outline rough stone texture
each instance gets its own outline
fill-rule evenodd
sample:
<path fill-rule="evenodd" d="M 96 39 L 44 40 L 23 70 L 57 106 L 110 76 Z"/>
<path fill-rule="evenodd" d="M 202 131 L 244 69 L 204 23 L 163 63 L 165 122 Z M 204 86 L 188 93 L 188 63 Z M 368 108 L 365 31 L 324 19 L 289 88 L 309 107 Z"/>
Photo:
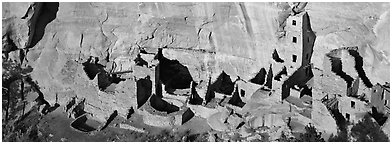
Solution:
<path fill-rule="evenodd" d="M 294 46 L 288 38 L 294 34 L 287 24 L 291 20 L 290 8 L 294 5 L 285 3 L 141 3 L 52 3 L 44 5 L 40 3 L 3 3 L 2 37 L 4 57 L 25 66 L 30 65 L 33 69 L 29 76 L 37 83 L 45 101 L 50 105 L 58 104 L 65 107 L 76 98 L 76 104 L 83 102 L 83 107 L 77 110 L 93 114 L 92 119 L 105 123 L 115 110 L 120 117 L 129 117 L 131 108 L 143 117 L 143 122 L 148 125 L 160 127 L 170 127 L 182 124 L 182 118 L 179 114 L 187 108 L 198 117 L 205 119 L 210 127 L 217 131 L 226 131 L 238 124 L 240 119 L 229 117 L 231 112 L 243 115 L 246 123 L 251 122 L 253 127 L 267 126 L 275 139 L 283 129 L 288 131 L 284 125 L 289 117 L 293 119 L 290 124 L 293 132 L 303 132 L 305 124 L 312 123 L 320 130 L 327 133 L 336 133 L 336 124 L 326 108 L 319 100 L 327 94 L 346 94 L 346 82 L 340 77 L 331 72 L 331 64 L 324 55 L 332 50 L 348 46 L 358 46 L 358 51 L 363 60 L 363 68 L 372 83 L 380 83 L 389 82 L 389 3 L 309 3 L 299 11 L 305 11 L 309 16 L 311 26 L 317 37 L 314 44 L 310 62 L 314 64 L 311 68 L 315 75 L 312 79 L 312 103 L 311 119 L 303 115 L 306 106 L 297 99 L 293 101 L 281 99 L 282 84 L 296 68 L 290 67 L 292 50 L 302 53 L 300 47 Z M 181 112 L 172 115 L 157 114 L 138 107 L 137 100 L 137 80 L 149 76 L 152 83 L 152 93 L 159 91 L 155 84 L 159 83 L 156 66 L 159 62 L 155 57 L 161 47 L 163 51 L 163 56 L 171 60 L 176 60 L 188 69 L 193 81 L 197 83 L 196 91 L 204 101 L 201 105 L 188 104 L 189 95 L 173 95 L 163 92 L 162 100 L 178 107 Z M 238 92 L 245 105 L 236 109 L 230 105 L 216 106 L 216 104 L 205 104 L 209 79 L 215 81 L 223 70 L 238 86 Z M 96 64 L 102 65 L 103 69 L 100 74 L 110 78 L 109 74 L 116 74 L 121 80 L 117 83 L 110 83 L 110 92 L 99 90 L 100 78 L 90 79 L 87 75 L 83 64 L 91 58 L 97 58 Z M 358 74 L 352 66 L 355 62 L 351 56 L 342 57 L 343 71 L 355 79 Z M 261 84 L 249 83 L 262 69 L 268 78 Z M 283 75 L 280 81 L 270 79 L 279 73 L 286 64 L 289 75 Z M 275 50 L 285 63 L 278 62 L 271 57 Z M 30 101 L 42 95 L 30 92 L 26 98 Z M 359 93 L 367 93 L 367 89 L 360 80 Z M 215 101 L 225 97 L 216 91 L 212 91 L 215 96 Z M 71 117 L 75 117 L 75 106 L 67 109 Z M 36 103 L 29 103 L 24 110 L 29 111 Z M 248 137 L 247 132 L 242 132 L 243 137 Z M 300 96 L 292 90 L 292 95 Z M 271 90 L 262 90 L 271 86 Z M 239 131 L 245 130 L 244 125 Z M 145 63 L 139 65 L 140 60 Z M 229 118 L 229 125 L 225 122 Z"/>

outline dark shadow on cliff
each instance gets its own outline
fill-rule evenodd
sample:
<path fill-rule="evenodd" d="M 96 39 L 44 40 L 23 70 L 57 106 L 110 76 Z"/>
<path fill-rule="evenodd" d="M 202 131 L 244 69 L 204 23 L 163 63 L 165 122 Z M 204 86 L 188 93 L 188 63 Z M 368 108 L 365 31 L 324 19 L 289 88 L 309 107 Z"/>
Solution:
<path fill-rule="evenodd" d="M 265 81 L 265 78 L 267 73 L 265 69 L 266 68 L 261 68 L 259 72 L 257 73 L 255 77 L 250 80 L 250 82 L 261 85 L 263 85 Z"/>
<path fill-rule="evenodd" d="M 149 67 L 148 66 L 148 62 L 143 59 L 139 53 L 135 59 L 134 58 L 135 65 L 140 66 L 144 67 L 143 66 Z"/>
<path fill-rule="evenodd" d="M 388 119 L 388 115 L 387 117 L 385 114 L 378 112 L 376 108 L 374 107 L 372 107 L 372 112 L 370 113 L 369 111 L 369 115 L 371 115 L 377 122 L 380 126 L 383 126 Z"/>
<path fill-rule="evenodd" d="M 347 87 L 348 89 L 351 86 L 354 80 L 353 78 L 344 72 L 343 73 L 342 66 L 342 62 L 340 58 L 336 58 L 332 57 L 330 59 L 332 67 L 332 72 L 334 72 L 334 73 L 342 78 L 346 81 Z"/>
<path fill-rule="evenodd" d="M 203 100 L 199 95 L 196 90 L 197 83 L 193 82 L 192 81 L 191 96 L 189 102 L 190 104 L 197 105 L 201 105 L 203 102 Z"/>
<path fill-rule="evenodd" d="M 36 21 L 33 34 L 34 34 L 28 47 L 29 48 L 33 47 L 42 39 L 45 32 L 45 30 L 46 26 L 56 18 L 57 13 L 59 9 L 59 3 L 57 2 L 44 2 L 42 6 Z M 32 25 L 34 25 L 33 23 Z M 34 16 L 33 17 L 34 19 Z"/>
<path fill-rule="evenodd" d="M 278 53 L 276 49 L 275 49 L 272 55 L 273 59 L 277 62 L 279 63 L 283 63 L 284 61 L 284 60 L 280 58 Z"/>
<path fill-rule="evenodd" d="M 235 84 L 231 79 L 229 75 L 227 75 L 223 70 L 222 72 L 218 77 L 217 79 L 212 85 L 213 90 L 216 92 L 228 95 L 231 95 L 233 93 L 234 89 L 234 84 Z"/>
<path fill-rule="evenodd" d="M 162 82 L 165 86 L 165 90 L 169 93 L 173 93 L 176 89 L 185 89 L 190 88 L 190 85 L 193 80 L 193 79 L 187 67 L 183 65 L 177 60 L 171 60 L 164 57 L 162 53 L 162 49 L 159 49 L 159 51 L 156 57 L 159 61 L 159 77 Z"/>
<path fill-rule="evenodd" d="M 109 125 L 118 115 L 118 113 L 116 109 L 110 116 L 105 124 L 100 130 L 104 130 L 108 125 L 109 127 Z"/>
<path fill-rule="evenodd" d="M 282 75 L 286 75 L 286 77 L 288 73 L 287 72 L 287 68 L 284 66 L 280 72 L 274 77 L 274 80 L 279 81 L 281 80 L 282 76 Z"/>
<path fill-rule="evenodd" d="M 121 78 L 116 74 L 111 74 L 105 71 L 104 67 L 103 65 L 98 63 L 98 58 L 95 58 L 91 57 L 85 62 L 81 64 L 85 67 L 83 67 L 84 70 L 89 79 L 92 80 L 98 75 L 98 84 L 99 88 L 101 91 L 105 91 L 107 87 L 108 87 L 113 84 L 117 84 L 122 81 L 124 81 L 126 80 Z"/>
<path fill-rule="evenodd" d="M 236 87 L 235 91 L 231 99 L 230 99 L 228 103 L 233 105 L 236 106 L 243 108 L 242 107 L 246 104 L 241 100 L 240 95 L 238 89 L 238 87 Z"/>
<path fill-rule="evenodd" d="M 363 68 L 363 59 L 358 52 L 359 51 L 353 50 L 348 50 L 349 54 L 355 58 L 355 68 L 358 73 L 359 77 L 361 78 L 363 82 L 366 86 L 366 87 L 371 88 L 373 87 L 373 85 L 370 81 L 366 75 L 366 74 Z"/>
<path fill-rule="evenodd" d="M 171 104 L 159 97 L 154 94 L 153 94 L 150 99 L 150 101 L 151 107 L 152 107 L 156 110 L 163 112 L 166 112 L 168 114 L 179 111 L 180 110 L 179 107 L 176 106 Z"/>

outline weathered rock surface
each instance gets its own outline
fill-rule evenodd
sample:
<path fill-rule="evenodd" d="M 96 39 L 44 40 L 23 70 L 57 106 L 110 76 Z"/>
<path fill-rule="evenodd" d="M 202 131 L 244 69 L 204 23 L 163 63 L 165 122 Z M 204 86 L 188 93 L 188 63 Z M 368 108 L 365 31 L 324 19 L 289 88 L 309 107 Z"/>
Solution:
<path fill-rule="evenodd" d="M 279 55 L 282 61 L 290 61 L 291 57 L 285 58 L 289 51 L 282 49 L 290 47 L 285 38 L 286 19 L 290 16 L 293 4 L 283 3 L 153 3 L 138 2 L 140 3 L 3 3 L 2 35 L 3 39 L 3 58 L 15 61 L 23 66 L 32 66 L 32 71 L 29 75 L 39 87 L 39 93 L 29 93 L 26 102 L 32 102 L 39 96 L 46 106 L 61 105 L 74 118 L 86 113 L 92 114 L 89 119 L 103 123 L 107 123 L 114 111 L 124 118 L 132 116 L 131 109 L 142 115 L 144 123 L 151 126 L 166 127 L 183 124 L 185 120 L 194 116 L 204 118 L 213 130 L 222 132 L 237 129 L 241 122 L 247 123 L 239 129 L 245 137 L 249 136 L 244 128 L 268 128 L 274 141 L 283 130 L 287 130 L 287 117 L 293 118 L 289 124 L 294 132 L 303 132 L 306 124 L 311 123 L 318 129 L 328 134 L 336 133 L 336 123 L 324 105 L 319 100 L 324 96 L 323 87 L 330 85 L 335 80 L 343 83 L 332 85 L 331 93 L 345 93 L 338 89 L 345 86 L 344 81 L 337 76 L 332 79 L 319 77 L 326 72 L 325 55 L 333 49 L 348 46 L 358 46 L 358 53 L 363 59 L 363 69 L 372 84 L 389 82 L 389 7 L 389 3 L 312 3 L 297 5 L 293 12 L 307 11 L 310 17 L 311 26 L 317 37 L 313 48 L 314 52 L 311 61 L 318 70 L 313 86 L 313 104 L 302 103 L 302 99 L 290 97 L 286 100 L 281 100 L 281 83 L 287 78 L 287 74 L 271 82 L 272 77 L 283 71 L 283 64 L 274 60 L 273 55 L 278 55 L 276 50 L 281 48 Z M 162 48 L 162 55 L 169 60 L 178 61 L 178 65 L 173 67 L 177 77 L 184 76 L 183 71 L 188 71 L 191 77 L 163 80 L 157 67 L 160 61 L 156 56 Z M 166 101 L 168 105 L 177 107 L 181 114 L 162 116 L 146 110 L 141 105 L 156 100 Z M 347 67 L 356 63 L 352 56 L 342 58 L 344 71 L 354 78 L 359 75 L 353 67 Z M 181 90 L 169 93 L 165 86 L 158 85 L 159 82 L 180 84 Z M 243 105 L 237 106 L 222 104 L 227 99 L 234 97 L 237 93 Z M 195 96 L 195 92 L 203 100 L 202 104 L 189 104 L 189 95 Z M 220 76 L 224 73 L 229 83 L 219 84 Z M 131 126 L 121 124 L 121 128 L 144 132 Z M 194 89 L 182 84 L 190 81 L 196 85 Z M 36 104 L 29 103 L 22 109 L 28 111 Z M 262 139 L 258 134 L 250 136 L 254 139 Z M 215 88 L 211 91 L 210 84 L 215 82 Z M 271 90 L 263 89 L 273 85 Z M 215 141 L 215 136 L 211 136 L 211 141 Z M 309 106 L 313 111 L 306 111 Z M 187 112 L 186 117 L 180 112 Z M 22 105 L 16 102 L 15 107 Z M 312 117 L 306 117 L 310 112 Z M 256 82 L 250 81 L 257 78 Z M 90 67 L 86 63 L 94 65 Z"/>

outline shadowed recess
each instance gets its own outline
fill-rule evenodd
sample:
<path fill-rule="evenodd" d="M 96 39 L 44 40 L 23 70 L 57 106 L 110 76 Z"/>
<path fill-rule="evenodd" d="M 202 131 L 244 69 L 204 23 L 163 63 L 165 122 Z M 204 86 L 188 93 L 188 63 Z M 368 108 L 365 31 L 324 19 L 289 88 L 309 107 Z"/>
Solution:
<path fill-rule="evenodd" d="M 234 90 L 234 84 L 236 83 L 232 82 L 232 81 L 229 75 L 227 75 L 223 70 L 222 72 L 218 77 L 217 79 L 212 85 L 213 90 L 216 92 L 228 95 L 231 95 Z"/>
<path fill-rule="evenodd" d="M 274 80 L 280 81 L 280 80 L 282 77 L 282 75 L 286 75 L 287 77 L 287 70 L 285 66 L 284 66 L 280 72 L 274 77 Z"/>
<path fill-rule="evenodd" d="M 348 88 L 353 84 L 351 83 L 355 80 L 353 78 L 344 72 L 343 73 L 342 66 L 342 61 L 338 58 L 330 57 L 332 68 L 332 72 L 333 72 L 337 75 L 344 79 L 346 81 L 347 87 Z"/>
<path fill-rule="evenodd" d="M 36 16 L 35 14 L 32 18 L 32 24 L 33 28 L 30 28 L 30 34 L 33 34 L 33 36 L 29 41 L 28 48 L 34 47 L 42 38 L 45 32 L 45 30 L 46 26 L 56 18 L 57 13 L 59 9 L 59 3 L 57 2 L 47 2 L 43 3 L 41 8 L 37 14 L 39 14 Z"/>
<path fill-rule="evenodd" d="M 193 80 L 191 75 L 187 67 L 183 65 L 177 60 L 171 60 L 164 57 L 160 48 L 157 56 L 160 63 L 159 64 L 159 77 L 162 82 L 165 86 L 165 90 L 170 93 L 174 92 L 176 88 L 177 89 L 183 89 L 190 88 L 190 85 Z"/>
<path fill-rule="evenodd" d="M 305 86 L 300 92 L 300 98 L 304 96 L 304 95 L 308 95 L 308 96 L 312 97 L 312 88 L 310 88 L 307 86 Z"/>
<path fill-rule="evenodd" d="M 182 124 L 184 124 L 194 117 L 195 114 L 194 114 L 190 108 L 189 108 L 183 113 L 182 118 Z"/>
<path fill-rule="evenodd" d="M 238 86 L 237 86 L 234 93 L 233 94 L 233 95 L 229 101 L 228 103 L 242 108 L 245 104 L 241 99 L 240 96 L 238 89 Z"/>
<path fill-rule="evenodd" d="M 372 107 L 372 112 L 370 113 L 369 111 L 369 113 L 377 122 L 380 126 L 383 126 L 386 121 L 388 120 L 388 116 L 382 113 L 378 112 L 376 107 Z"/>
<path fill-rule="evenodd" d="M 91 80 L 93 80 L 98 74 L 98 84 L 99 88 L 101 91 L 105 91 L 107 88 L 113 84 L 117 84 L 122 81 L 124 81 L 126 80 L 121 78 L 116 74 L 111 74 L 107 72 L 104 70 L 104 66 L 98 63 L 98 58 L 95 58 L 91 57 L 85 62 L 81 64 L 85 67 L 83 68 L 86 74 L 89 78 Z M 109 89 L 108 91 L 110 91 Z"/>
<path fill-rule="evenodd" d="M 98 58 L 95 58 L 91 57 L 85 62 L 81 64 L 85 67 L 83 69 L 88 77 L 89 77 L 90 80 L 93 80 L 98 73 L 102 71 L 103 71 L 104 67 L 104 66 L 98 63 Z"/>
<path fill-rule="evenodd" d="M 140 54 L 139 53 L 135 59 L 134 58 L 135 65 L 142 66 L 143 67 L 144 66 L 148 67 L 148 62 L 143 59 L 142 59 Z"/>
<path fill-rule="evenodd" d="M 128 111 L 126 118 L 128 119 L 131 118 L 132 114 L 136 113 L 135 112 L 135 111 L 132 106 Z"/>
<path fill-rule="evenodd" d="M 152 107 L 156 110 L 163 112 L 166 112 L 168 114 L 179 111 L 179 107 L 178 107 L 167 102 L 161 98 L 157 96 L 154 94 L 153 94 L 150 99 L 150 101 L 151 107 Z"/>
<path fill-rule="evenodd" d="M 212 86 L 211 79 L 211 77 L 209 77 L 209 82 L 208 83 L 207 90 L 205 98 L 206 100 L 206 104 L 210 102 L 214 97 L 215 99 L 215 95 L 214 90 Z"/>
<path fill-rule="evenodd" d="M 355 68 L 358 73 L 359 77 L 361 78 L 363 82 L 366 86 L 366 87 L 370 88 L 374 86 L 373 85 L 369 79 L 366 75 L 366 74 L 363 68 L 363 59 L 358 52 L 359 51 L 353 50 L 348 50 L 349 54 L 353 56 L 355 59 Z"/>
<path fill-rule="evenodd" d="M 193 82 L 192 81 L 191 96 L 189 102 L 190 104 L 197 105 L 201 105 L 203 101 L 203 100 L 199 95 L 196 90 L 197 83 Z"/>
<path fill-rule="evenodd" d="M 272 83 L 273 77 L 272 64 L 271 64 L 268 72 L 265 86 L 270 89 L 272 89 Z"/>
<path fill-rule="evenodd" d="M 267 73 L 265 69 L 266 68 L 261 68 L 259 72 L 257 73 L 255 77 L 250 80 L 250 82 L 261 85 L 263 85 L 265 81 L 265 78 Z"/>
<path fill-rule="evenodd" d="M 118 116 L 118 113 L 116 109 L 110 116 L 106 122 L 106 124 L 99 130 L 104 130 L 115 118 L 116 117 Z"/>
<path fill-rule="evenodd" d="M 84 132 L 88 132 L 95 131 L 96 129 L 100 124 L 99 122 L 92 120 L 89 119 L 89 116 L 91 116 L 87 113 L 77 118 L 71 123 L 71 127 L 72 127 L 80 131 Z"/>
<path fill-rule="evenodd" d="M 152 93 L 152 81 L 151 81 L 149 76 L 146 77 L 142 79 L 137 80 L 137 102 L 138 108 L 139 108 L 147 102 Z"/>
<path fill-rule="evenodd" d="M 278 53 L 275 48 L 274 51 L 272 55 L 273 59 L 277 62 L 282 63 L 284 62 L 284 60 L 280 58 Z"/>

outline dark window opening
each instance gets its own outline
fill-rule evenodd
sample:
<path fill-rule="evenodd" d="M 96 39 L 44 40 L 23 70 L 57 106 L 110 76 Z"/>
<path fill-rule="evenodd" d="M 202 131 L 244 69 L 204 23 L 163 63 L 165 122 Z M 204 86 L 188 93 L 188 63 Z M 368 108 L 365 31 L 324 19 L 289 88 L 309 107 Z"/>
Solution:
<path fill-rule="evenodd" d="M 292 20 L 292 25 L 296 26 L 294 25 L 296 25 L 296 21 L 294 20 Z"/>
<path fill-rule="evenodd" d="M 307 37 L 308 44 L 310 41 L 310 37 Z"/>
<path fill-rule="evenodd" d="M 296 62 L 297 60 L 297 56 L 296 55 L 292 55 L 293 62 Z"/>
<path fill-rule="evenodd" d="M 387 105 L 388 104 L 388 100 L 385 100 L 384 103 L 384 105 Z"/>
<path fill-rule="evenodd" d="M 351 101 L 351 108 L 355 108 L 355 102 L 353 101 Z"/>
<path fill-rule="evenodd" d="M 350 114 L 346 113 L 346 117 L 347 121 L 350 121 Z"/>
<path fill-rule="evenodd" d="M 385 99 L 384 98 L 384 94 L 381 94 L 381 100 Z"/>
<path fill-rule="evenodd" d="M 293 43 L 297 43 L 297 38 L 295 37 L 293 37 L 292 40 Z"/>
<path fill-rule="evenodd" d="M 242 98 L 243 97 L 245 96 L 245 90 L 241 89 L 240 92 L 241 90 L 240 94 Z"/>

